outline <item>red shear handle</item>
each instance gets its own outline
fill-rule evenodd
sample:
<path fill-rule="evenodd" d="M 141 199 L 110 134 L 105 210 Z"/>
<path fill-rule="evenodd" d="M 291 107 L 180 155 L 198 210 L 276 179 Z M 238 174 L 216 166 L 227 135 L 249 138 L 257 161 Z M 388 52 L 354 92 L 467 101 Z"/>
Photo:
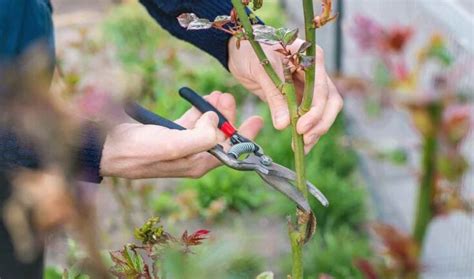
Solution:
<path fill-rule="evenodd" d="M 208 102 L 193 90 L 187 87 L 182 87 L 179 91 L 180 96 L 188 101 L 202 113 L 210 111 L 214 112 L 218 115 L 219 119 L 218 128 L 228 137 L 232 137 L 237 131 L 230 122 L 226 119 L 224 115 Z"/>

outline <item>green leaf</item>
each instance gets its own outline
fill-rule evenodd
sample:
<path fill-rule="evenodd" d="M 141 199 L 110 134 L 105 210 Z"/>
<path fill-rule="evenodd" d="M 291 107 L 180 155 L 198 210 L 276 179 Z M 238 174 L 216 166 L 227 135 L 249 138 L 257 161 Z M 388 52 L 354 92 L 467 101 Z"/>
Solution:
<path fill-rule="evenodd" d="M 125 245 L 123 250 L 111 252 L 109 253 L 111 258 L 115 265 L 110 268 L 110 272 L 116 276 L 120 278 L 139 278 L 140 275 L 144 274 L 144 268 L 145 264 L 140 254 L 130 248 L 130 245 Z"/>
<path fill-rule="evenodd" d="M 276 34 L 276 29 L 270 26 L 262 25 L 258 25 L 254 27 L 254 32 L 255 40 L 261 43 L 272 45 L 280 43 L 280 40 Z"/>
<path fill-rule="evenodd" d="M 291 45 L 298 37 L 298 29 L 296 28 L 292 29 L 284 28 L 280 28 L 276 30 L 276 35 L 280 41 L 281 41 L 284 46 Z"/>
<path fill-rule="evenodd" d="M 159 242 L 165 242 L 167 239 L 164 231 L 163 226 L 159 225 L 160 219 L 159 217 L 152 217 L 143 224 L 143 226 L 139 228 L 135 228 L 134 235 L 136 239 L 140 241 L 144 244 L 155 244 Z"/>
<path fill-rule="evenodd" d="M 143 260 L 140 254 L 133 250 L 132 251 L 128 245 L 126 251 L 127 252 L 130 262 L 133 267 L 137 272 L 141 273 L 143 272 L 144 264 Z"/>

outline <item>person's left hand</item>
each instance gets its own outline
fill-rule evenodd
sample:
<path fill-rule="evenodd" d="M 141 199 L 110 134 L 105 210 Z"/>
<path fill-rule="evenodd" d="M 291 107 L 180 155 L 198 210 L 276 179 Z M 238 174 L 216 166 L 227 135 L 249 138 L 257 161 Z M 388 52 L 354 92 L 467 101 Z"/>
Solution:
<path fill-rule="evenodd" d="M 236 39 L 232 38 L 229 43 L 229 69 L 236 79 L 250 91 L 268 103 L 271 113 L 274 127 L 281 130 L 287 127 L 290 123 L 290 118 L 287 103 L 285 98 L 275 86 L 264 70 L 248 41 L 242 41 L 239 48 L 236 47 Z M 305 151 L 307 154 L 322 135 L 326 133 L 332 125 L 343 106 L 343 101 L 339 93 L 331 79 L 327 75 L 324 63 L 324 55 L 322 50 L 318 45 L 316 59 L 316 75 L 314 95 L 311 109 L 298 120 L 297 127 L 297 133 L 304 135 Z M 270 62 L 283 81 L 283 68 L 282 63 L 284 56 L 274 50 L 282 47 L 278 45 L 273 46 L 261 44 Z M 293 76 L 298 96 L 300 99 L 304 88 L 304 71 L 297 71 Z M 289 48 L 294 54 L 304 41 L 298 38 Z"/>

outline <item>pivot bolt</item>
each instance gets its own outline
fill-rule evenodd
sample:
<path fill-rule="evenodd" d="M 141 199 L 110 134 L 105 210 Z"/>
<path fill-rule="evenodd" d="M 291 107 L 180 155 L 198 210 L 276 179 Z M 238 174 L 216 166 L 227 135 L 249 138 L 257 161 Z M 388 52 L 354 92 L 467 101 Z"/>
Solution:
<path fill-rule="evenodd" d="M 260 161 L 263 165 L 268 166 L 270 166 L 272 163 L 272 159 L 269 157 L 265 155 L 263 155 L 262 157 L 261 155 Z"/>

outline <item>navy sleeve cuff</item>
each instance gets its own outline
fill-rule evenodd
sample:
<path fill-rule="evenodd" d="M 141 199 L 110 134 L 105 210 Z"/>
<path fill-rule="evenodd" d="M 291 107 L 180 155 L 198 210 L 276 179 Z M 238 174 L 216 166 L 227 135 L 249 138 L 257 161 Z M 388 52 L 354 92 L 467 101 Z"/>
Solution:
<path fill-rule="evenodd" d="M 80 132 L 79 137 L 81 141 L 77 153 L 78 175 L 78 179 L 84 181 L 94 183 L 99 183 L 102 181 L 102 177 L 100 175 L 100 162 L 101 162 L 103 146 L 105 141 L 105 136 L 97 125 L 93 123 L 87 123 Z"/>

